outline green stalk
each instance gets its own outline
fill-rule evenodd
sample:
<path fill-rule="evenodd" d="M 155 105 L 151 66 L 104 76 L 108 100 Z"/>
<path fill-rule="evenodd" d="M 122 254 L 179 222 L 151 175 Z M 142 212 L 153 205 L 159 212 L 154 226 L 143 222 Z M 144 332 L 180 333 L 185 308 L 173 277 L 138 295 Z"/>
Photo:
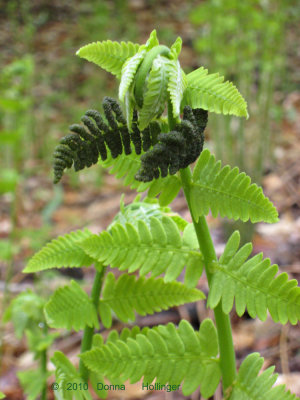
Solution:
<path fill-rule="evenodd" d="M 41 395 L 41 400 L 47 400 L 47 362 L 47 350 L 43 350 L 41 354 L 40 363 L 40 367 L 42 371 L 45 375 L 45 381 Z"/>
<path fill-rule="evenodd" d="M 214 312 L 219 342 L 220 360 L 220 364 L 222 375 L 223 391 L 230 387 L 236 377 L 236 362 L 232 336 L 231 325 L 229 315 L 224 313 L 220 304 L 214 309 Z M 212 274 L 210 270 L 211 263 L 218 260 L 217 259 L 214 247 L 205 217 L 201 216 L 197 222 L 194 218 L 192 213 L 190 199 L 190 191 L 192 184 L 192 176 L 190 168 L 188 167 L 180 171 L 183 189 L 191 215 L 201 252 L 204 258 L 205 269 L 209 286 L 211 286 Z M 172 113 L 172 107 L 169 101 L 168 106 L 168 119 L 170 131 L 174 128 L 176 122 L 174 119 Z"/>
<path fill-rule="evenodd" d="M 44 375 L 45 379 L 43 387 L 41 394 L 41 400 L 47 400 L 47 388 L 48 390 L 47 381 L 47 376 L 48 372 L 47 368 L 48 356 L 48 349 L 46 349 L 42 351 L 40 357 L 40 368 L 42 372 Z M 45 336 L 45 338 L 48 334 L 48 327 L 46 323 L 47 322 L 43 322 L 43 332 Z"/>
<path fill-rule="evenodd" d="M 104 273 L 106 268 L 103 266 L 98 265 L 96 274 L 94 280 L 91 295 L 91 299 L 97 310 L 98 308 L 99 300 L 102 286 L 103 282 Z M 92 340 L 94 332 L 94 328 L 87 326 L 85 327 L 81 346 L 81 353 L 90 350 L 92 345 Z M 88 381 L 89 372 L 82 361 L 80 359 L 79 368 L 79 372 L 84 382 Z"/>
<path fill-rule="evenodd" d="M 231 325 L 229 315 L 224 313 L 222 310 L 221 303 L 214 309 L 215 320 L 218 334 L 220 357 L 220 364 L 222 375 L 223 390 L 224 394 L 227 388 L 231 386 L 236 376 L 236 362 L 232 336 Z M 205 217 L 201 216 L 197 223 L 192 214 L 190 203 L 191 175 L 191 169 L 188 167 L 180 171 L 183 189 L 188 205 L 192 218 L 200 249 L 204 259 L 205 269 L 209 287 L 211 287 L 212 274 L 210 271 L 210 267 L 213 261 L 217 261 L 215 250 Z"/>

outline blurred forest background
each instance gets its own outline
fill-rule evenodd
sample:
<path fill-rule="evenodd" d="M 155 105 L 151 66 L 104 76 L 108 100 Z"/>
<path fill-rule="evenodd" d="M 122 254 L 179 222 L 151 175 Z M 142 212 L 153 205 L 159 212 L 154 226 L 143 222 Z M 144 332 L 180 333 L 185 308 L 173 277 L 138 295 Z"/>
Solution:
<path fill-rule="evenodd" d="M 125 203 L 132 201 L 136 194 L 98 166 L 76 174 L 69 170 L 59 185 L 53 186 L 51 166 L 53 150 L 60 138 L 66 134 L 70 124 L 78 122 L 87 108 L 99 109 L 102 98 L 106 95 L 117 97 L 117 81 L 98 67 L 75 56 L 76 49 L 90 42 L 110 39 L 144 43 L 152 30 L 156 28 L 160 42 L 170 46 L 179 34 L 183 40 L 183 49 L 180 58 L 181 66 L 188 72 L 203 65 L 212 73 L 218 72 L 234 82 L 248 102 L 250 120 L 210 114 L 206 138 L 209 145 L 223 162 L 237 165 L 261 185 L 279 210 L 281 221 L 273 226 L 258 224 L 252 229 L 248 224 L 240 225 L 244 240 L 254 239 L 254 253 L 262 251 L 292 277 L 300 279 L 300 191 L 300 92 L 299 3 L 295 0 L 205 0 L 201 1 L 161 0 L 98 1 L 94 0 L 2 0 L 0 10 L 0 236 L 0 317 L 12 298 L 27 289 L 31 289 L 44 299 L 57 287 L 69 281 L 70 277 L 81 280 L 88 291 L 91 285 L 92 272 L 88 270 L 54 271 L 26 276 L 21 272 L 30 256 L 53 237 L 86 226 L 97 232 L 106 227 L 119 209 L 120 195 L 125 192 Z M 282 327 L 269 320 L 263 323 L 245 318 L 239 319 L 232 313 L 235 343 L 239 361 L 250 351 L 259 351 L 266 359 L 266 365 L 275 364 L 284 382 L 300 396 L 300 348 L 299 327 Z M 0 390 L 6 393 L 8 399 L 26 399 L 15 373 L 35 366 L 23 332 L 14 333 L 13 324 L 0 324 Z M 193 308 L 180 307 L 164 313 L 137 319 L 141 326 L 178 321 L 183 317 L 193 321 L 211 315 L 203 304 Z M 81 333 L 61 333 L 52 347 L 66 352 L 76 364 Z M 236 224 L 209 219 L 218 252 L 222 251 L 226 239 Z M 129 385 L 124 398 L 165 397 L 164 393 L 141 392 L 140 386 Z M 190 220 L 183 197 L 179 196 L 172 205 L 173 209 Z M 204 279 L 199 282 L 199 288 L 208 292 Z M 113 392 L 109 398 L 118 398 L 125 395 Z M 179 394 L 173 393 L 174 398 L 183 398 Z M 54 396 L 49 387 L 49 399 Z"/>

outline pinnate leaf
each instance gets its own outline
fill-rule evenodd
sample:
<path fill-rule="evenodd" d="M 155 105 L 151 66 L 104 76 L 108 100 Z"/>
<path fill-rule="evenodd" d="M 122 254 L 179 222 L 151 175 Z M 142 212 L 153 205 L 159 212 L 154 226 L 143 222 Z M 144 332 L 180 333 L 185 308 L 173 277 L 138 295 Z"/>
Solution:
<path fill-rule="evenodd" d="M 169 175 L 164 178 L 159 177 L 158 179 L 150 182 L 143 182 L 135 180 L 135 176 L 141 166 L 140 155 L 136 155 L 135 151 L 132 148 L 132 153 L 128 155 L 122 154 L 114 159 L 113 159 L 109 153 L 107 160 L 98 162 L 105 168 L 111 168 L 108 173 L 113 174 L 119 179 L 124 178 L 123 184 L 130 187 L 138 192 L 143 192 L 149 190 L 149 197 L 154 197 L 160 194 L 160 198 L 159 199 L 160 205 L 165 206 L 171 203 L 177 195 L 181 187 L 180 179 L 175 175 Z"/>
<path fill-rule="evenodd" d="M 121 75 L 121 81 L 119 87 L 119 98 L 121 102 L 125 102 L 125 95 L 133 81 L 136 72 L 146 53 L 146 50 L 142 50 L 129 59 L 125 62 L 122 68 Z"/>
<path fill-rule="evenodd" d="M 246 307 L 249 314 L 252 318 L 257 317 L 264 321 L 267 316 L 267 311 L 269 311 L 272 319 L 276 322 L 296 324 L 300 319 L 300 290 L 295 279 L 289 281 L 287 273 L 282 273 L 275 277 L 278 271 L 278 265 L 271 265 L 270 259 L 263 259 L 262 253 L 256 255 L 248 260 L 247 259 L 252 250 L 252 245 L 248 243 L 238 250 L 240 239 L 239 231 L 235 231 L 227 243 L 223 254 L 220 258 L 218 263 L 214 263 L 215 271 L 212 278 L 211 288 L 208 299 L 208 305 L 213 309 L 222 300 L 222 308 L 225 313 L 229 313 L 233 306 L 233 302 L 235 299 L 236 312 L 240 317 L 245 311 Z"/>
<path fill-rule="evenodd" d="M 190 289 L 178 282 L 173 282 L 165 283 L 162 278 L 156 279 L 152 278 L 146 279 L 143 276 L 136 280 L 135 276 L 131 276 L 126 274 L 121 275 L 117 281 L 113 274 L 109 273 L 106 277 L 104 286 L 102 299 L 100 300 L 99 307 L 100 315 L 103 306 L 110 311 L 114 311 L 116 315 L 122 322 L 126 322 L 135 320 L 135 315 L 134 311 L 143 316 L 157 312 L 186 303 L 204 299 L 205 295 L 200 291 L 196 289 Z M 102 321 L 106 328 L 111 327 L 111 316 L 108 320 L 110 324 L 106 324 L 107 318 L 107 314 Z"/>
<path fill-rule="evenodd" d="M 92 235 L 92 233 L 87 229 L 84 230 L 80 230 L 61 236 L 53 240 L 45 246 L 37 253 L 32 257 L 23 272 L 28 273 L 36 272 L 52 268 L 73 267 L 78 267 L 89 266 L 95 261 L 78 246 L 78 242 L 79 242 Z"/>
<path fill-rule="evenodd" d="M 224 78 L 217 73 L 213 74 L 208 74 L 208 70 L 201 67 L 187 75 L 187 87 L 184 98 L 183 106 L 189 105 L 193 108 L 201 108 L 212 112 L 221 113 L 225 115 L 229 114 L 248 118 L 247 104 L 237 89 L 231 81 L 223 82 Z"/>
<path fill-rule="evenodd" d="M 109 233 L 105 231 L 98 235 L 94 235 L 80 243 L 85 252 L 106 265 L 110 264 L 112 268 L 116 267 L 122 270 L 128 270 L 128 272 L 133 272 L 139 270 L 140 275 L 143 276 L 150 272 L 154 278 L 165 271 L 165 282 L 171 282 L 177 278 L 186 264 L 192 265 L 196 264 L 201 271 L 202 269 L 202 257 L 200 253 L 193 250 L 189 243 L 184 243 L 179 230 L 175 222 L 170 217 L 164 216 L 160 219 L 153 217 L 150 220 L 150 227 L 142 220 L 137 220 L 135 226 L 129 223 L 123 224 L 114 224 Z"/>
<path fill-rule="evenodd" d="M 80 57 L 94 63 L 114 75 L 120 76 L 122 69 L 123 65 L 127 59 L 135 55 L 139 51 L 140 46 L 131 42 L 115 42 L 108 40 L 107 41 L 91 43 L 84 46 L 79 49 L 76 54 Z"/>
<path fill-rule="evenodd" d="M 220 216 L 234 219 L 235 220 L 240 219 L 245 222 L 250 219 L 254 223 L 262 221 L 264 222 L 273 223 L 278 221 L 278 214 L 276 209 L 268 198 L 264 196 L 262 189 L 255 184 L 251 184 L 251 178 L 244 173 L 240 173 L 237 167 L 231 169 L 228 165 L 222 168 L 220 161 L 216 162 L 215 157 L 211 154 L 207 148 L 201 153 L 193 172 L 193 185 L 191 191 L 191 205 L 194 218 L 198 220 L 201 215 L 208 215 L 210 210 L 214 217 Z"/>
<path fill-rule="evenodd" d="M 59 351 L 56 351 L 51 359 L 56 368 L 55 373 L 56 378 L 56 382 L 59 388 L 56 392 L 57 399 L 66 400 L 93 400 L 88 390 L 84 390 L 84 383 L 76 369 L 73 365 L 63 353 Z M 68 383 L 72 383 L 71 390 L 68 389 L 69 386 Z"/>
<path fill-rule="evenodd" d="M 134 339 L 130 337 L 125 340 L 118 339 L 82 354 L 81 357 L 88 368 L 104 375 L 110 380 L 119 377 L 123 382 L 129 379 L 131 383 L 137 382 L 144 376 L 144 384 L 150 384 L 154 379 L 162 385 L 169 383 L 178 385 L 184 381 L 182 389 L 184 396 L 188 396 L 200 386 L 201 394 L 206 398 L 213 394 L 220 380 L 220 373 L 219 362 L 217 358 L 218 350 L 218 343 L 216 330 L 211 320 L 206 320 L 201 323 L 199 332 L 195 332 L 187 321 L 182 320 L 177 328 L 172 324 L 148 329 L 144 334 L 138 333 Z M 210 346 L 206 347 L 209 340 Z"/>
<path fill-rule="evenodd" d="M 77 331 L 84 328 L 87 325 L 91 327 L 99 327 L 96 308 L 87 294 L 76 282 L 72 280 L 70 285 L 57 289 L 51 297 L 45 307 L 45 313 L 47 321 L 50 327 L 57 328 L 73 329 Z"/>
<path fill-rule="evenodd" d="M 187 82 L 186 77 L 183 71 L 180 66 L 179 60 L 172 60 L 170 63 L 170 68 L 168 86 L 168 92 L 169 92 L 172 105 L 173 114 L 174 118 L 179 117 L 180 115 L 180 107 L 184 92 L 187 86 Z"/>
<path fill-rule="evenodd" d="M 273 386 L 279 374 L 273 374 L 274 368 L 273 366 L 267 368 L 264 372 L 260 373 L 264 360 L 258 353 L 253 353 L 248 355 L 241 365 L 238 373 L 237 378 L 233 384 L 233 387 L 228 397 L 226 396 L 225 400 L 255 400 L 259 399 L 278 400 L 296 400 L 298 397 L 289 391 L 287 391 L 285 385 Z"/>
<path fill-rule="evenodd" d="M 157 56 L 154 60 L 149 75 L 148 79 L 146 92 L 144 96 L 142 109 L 140 110 L 139 117 L 139 128 L 142 130 L 148 126 L 152 119 L 161 115 L 164 110 L 167 97 L 167 91 L 168 79 L 170 67 L 170 60 L 163 56 Z"/>

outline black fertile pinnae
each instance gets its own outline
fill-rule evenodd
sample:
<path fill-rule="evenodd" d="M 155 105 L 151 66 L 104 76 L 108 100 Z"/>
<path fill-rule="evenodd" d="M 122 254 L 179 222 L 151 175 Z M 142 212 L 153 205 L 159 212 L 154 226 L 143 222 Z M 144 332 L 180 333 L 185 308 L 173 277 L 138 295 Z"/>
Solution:
<path fill-rule="evenodd" d="M 204 132 L 207 122 L 208 115 L 207 111 L 200 109 L 196 109 L 186 106 L 183 112 L 183 119 L 181 123 L 176 125 L 174 131 L 158 135 L 158 143 L 153 146 L 153 148 L 141 156 L 141 167 L 135 177 L 137 180 L 147 182 L 156 179 L 160 176 L 165 177 L 169 174 L 174 174 L 180 169 L 185 168 L 197 159 L 203 149 L 204 139 Z"/>
<path fill-rule="evenodd" d="M 63 174 L 65 168 L 71 168 L 73 165 L 76 172 L 97 163 L 99 155 L 104 162 L 107 158 L 107 151 L 110 151 L 112 158 L 115 158 L 124 152 L 127 155 L 132 153 L 131 143 L 133 143 L 136 154 L 141 154 L 141 150 L 146 151 L 157 141 L 157 137 L 160 132 L 160 125 L 156 122 L 151 123 L 142 133 L 138 128 L 137 123 L 137 114 L 134 119 L 132 125 L 133 130 L 130 134 L 120 106 L 117 101 L 105 96 L 102 105 L 107 124 L 103 119 L 100 113 L 95 110 L 88 110 L 81 119 L 84 125 L 74 124 L 69 127 L 72 133 L 67 135 L 60 140 L 60 144 L 55 148 L 54 155 L 54 183 L 59 182 Z"/>
<path fill-rule="evenodd" d="M 54 153 L 54 183 L 59 182 L 65 169 L 73 166 L 76 172 L 97 163 L 99 155 L 103 161 L 107 159 L 107 151 L 111 153 L 112 158 L 116 158 L 124 152 L 128 156 L 132 151 L 131 142 L 137 155 L 145 152 L 141 157 L 141 167 L 135 177 L 139 181 L 147 182 L 160 177 L 165 177 L 169 174 L 175 174 L 179 169 L 184 168 L 196 160 L 202 151 L 204 139 L 203 133 L 207 122 L 207 111 L 200 109 L 191 109 L 188 105 L 184 109 L 182 122 L 176 125 L 174 131 L 167 133 L 162 133 L 158 121 L 151 122 L 147 128 L 141 132 L 138 127 L 138 114 L 134 111 L 132 123 L 132 132 L 128 130 L 125 118 L 117 101 L 105 96 L 102 105 L 105 117 L 107 122 L 104 121 L 100 113 L 95 110 L 88 110 L 81 119 L 84 125 L 75 124 L 70 126 L 71 133 L 62 138 Z"/>

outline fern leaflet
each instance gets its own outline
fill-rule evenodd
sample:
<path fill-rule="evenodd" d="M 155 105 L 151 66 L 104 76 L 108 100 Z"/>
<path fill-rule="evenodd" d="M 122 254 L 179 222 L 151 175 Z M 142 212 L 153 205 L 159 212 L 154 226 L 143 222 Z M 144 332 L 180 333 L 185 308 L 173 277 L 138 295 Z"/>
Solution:
<path fill-rule="evenodd" d="M 188 85 L 184 96 L 183 105 L 189 105 L 193 108 L 201 108 L 212 112 L 221 113 L 225 115 L 229 114 L 248 118 L 247 104 L 237 89 L 231 81 L 223 82 L 224 78 L 217 73 L 213 74 L 208 74 L 208 70 L 201 67 L 187 75 L 187 81 Z"/>
<path fill-rule="evenodd" d="M 180 179 L 174 175 L 169 175 L 164 178 L 159 177 L 158 179 L 150 182 L 146 182 L 136 181 L 135 176 L 141 167 L 141 163 L 140 156 L 136 154 L 134 150 L 128 155 L 122 154 L 114 159 L 109 153 L 106 161 L 98 161 L 105 168 L 111 168 L 108 173 L 113 174 L 119 179 L 124 178 L 123 184 L 126 186 L 130 185 L 130 189 L 134 189 L 138 192 L 143 192 L 149 189 L 149 196 L 154 197 L 160 193 L 161 193 L 159 200 L 161 205 L 164 206 L 170 204 L 177 195 L 181 187 Z"/>
<path fill-rule="evenodd" d="M 108 394 L 108 390 L 103 388 L 101 390 L 99 386 L 99 383 L 105 384 L 104 379 L 102 374 L 97 373 L 94 371 L 90 371 L 89 375 L 89 379 L 93 388 L 95 392 L 99 397 L 99 398 L 104 399 L 106 398 Z M 95 334 L 93 335 L 92 344 L 92 348 L 102 347 L 103 343 L 103 337 L 99 334 Z"/>
<path fill-rule="evenodd" d="M 181 68 L 178 60 L 172 60 L 170 63 L 170 68 L 168 86 L 168 92 L 169 92 L 172 105 L 173 113 L 174 118 L 180 117 L 180 107 L 184 92 L 187 86 L 187 82 L 186 77 L 184 72 Z"/>
<path fill-rule="evenodd" d="M 222 299 L 222 308 L 225 313 L 229 313 L 233 306 L 233 302 L 235 297 L 236 312 L 240 316 L 244 313 L 246 307 L 249 314 L 252 318 L 257 317 L 263 321 L 266 319 L 268 309 L 273 320 L 285 324 L 289 321 L 295 325 L 300 318 L 300 290 L 295 279 L 289 281 L 287 273 L 281 273 L 274 279 L 278 269 L 278 265 L 271 265 L 270 259 L 263 259 L 262 253 L 258 254 L 246 261 L 252 250 L 252 243 L 247 243 L 237 252 L 240 241 L 240 236 L 237 230 L 232 234 L 218 263 L 215 263 L 215 271 L 213 275 L 211 288 L 208 299 L 208 305 L 213 309 Z"/>
<path fill-rule="evenodd" d="M 134 56 L 139 50 L 140 46 L 131 42 L 121 42 L 121 43 L 108 40 L 107 41 L 90 43 L 82 47 L 77 51 L 76 55 L 89 61 L 94 63 L 109 72 L 116 76 L 120 76 L 122 69 L 123 65 L 127 59 Z"/>
<path fill-rule="evenodd" d="M 85 390 L 80 390 L 84 383 L 76 369 L 73 365 L 63 353 L 59 351 L 56 351 L 51 359 L 56 368 L 55 373 L 56 378 L 56 382 L 58 385 L 58 390 L 56 391 L 56 395 L 58 399 L 69 400 L 92 400 L 92 396 L 90 395 L 89 391 Z M 73 382 L 70 388 L 68 383 Z M 76 390 L 73 390 L 73 387 L 76 388 Z"/>
<path fill-rule="evenodd" d="M 134 311 L 143 316 L 147 314 L 151 314 L 165 310 L 171 307 L 180 305 L 185 303 L 192 302 L 205 298 L 205 295 L 200 291 L 196 289 L 190 289 L 178 282 L 173 282 L 165 283 L 162 278 L 156 279 L 152 278 L 146 279 L 142 277 L 136 280 L 135 276 L 124 274 L 119 277 L 116 282 L 114 274 L 109 273 L 106 278 L 103 290 L 103 296 L 99 304 L 99 310 L 102 322 L 106 328 L 110 328 L 112 323 L 112 317 L 111 313 L 113 310 L 121 322 L 135 321 L 135 315 Z"/>
<path fill-rule="evenodd" d="M 45 316 L 50 327 L 57 328 L 73 329 L 77 331 L 84 328 L 87 325 L 91 327 L 99 327 L 96 308 L 87 294 L 73 279 L 70 285 L 57 289 L 51 297 L 45 307 Z"/>
<path fill-rule="evenodd" d="M 195 167 L 193 173 L 193 185 L 191 191 L 191 205 L 194 218 L 198 220 L 201 215 L 207 215 L 210 209 L 214 217 L 221 216 L 246 221 L 249 219 L 254 223 L 261 221 L 273 223 L 278 221 L 278 215 L 277 211 L 269 199 L 264 196 L 262 189 L 255 184 L 251 184 L 251 178 L 244 173 L 239 173 L 239 169 L 236 167 L 232 169 L 228 166 L 221 168 L 221 161 L 216 162 L 213 154 L 212 156 L 207 148 L 201 154 Z"/>
<path fill-rule="evenodd" d="M 241 365 L 236 380 L 233 385 L 233 388 L 226 400 L 262 400 L 266 399 L 271 400 L 295 400 L 298 398 L 289 391 L 286 391 L 285 385 L 280 385 L 273 387 L 278 375 L 273 373 L 275 367 L 272 366 L 265 370 L 263 373 L 259 374 L 263 364 L 264 360 L 258 353 L 253 353 L 248 355 Z"/>
<path fill-rule="evenodd" d="M 144 334 L 137 334 L 135 339 L 129 338 L 125 341 L 120 340 L 109 342 L 101 347 L 93 349 L 81 355 L 83 361 L 89 369 L 101 373 L 109 379 L 119 377 L 124 381 L 129 379 L 132 384 L 138 381 L 144 376 L 144 383 L 150 384 L 156 377 L 156 381 L 163 385 L 167 383 L 177 385 L 184 381 L 182 389 L 184 395 L 186 396 L 192 393 L 200 386 L 200 391 L 204 397 L 210 397 L 214 392 L 220 380 L 219 362 L 217 358 L 218 348 L 217 333 L 212 321 L 207 319 L 201 323 L 200 332 L 195 332 L 189 323 L 182 319 L 177 330 L 171 322 L 165 326 L 159 326 L 149 330 Z"/>
<path fill-rule="evenodd" d="M 119 97 L 120 101 L 124 102 L 126 93 L 131 85 L 134 78 L 134 76 L 136 72 L 146 53 L 146 50 L 142 50 L 126 61 L 122 67 L 121 80 L 119 87 Z"/>
<path fill-rule="evenodd" d="M 148 126 L 152 119 L 161 115 L 165 108 L 165 104 L 167 97 L 167 90 L 168 78 L 170 66 L 170 60 L 165 57 L 158 55 L 154 60 L 149 75 L 148 79 L 146 92 L 143 99 L 143 105 L 140 111 L 139 116 L 139 128 L 142 130 Z"/>
<path fill-rule="evenodd" d="M 111 229 L 111 233 L 105 231 L 98 235 L 93 235 L 89 238 L 81 243 L 82 248 L 86 253 L 107 265 L 109 264 L 113 268 L 117 267 L 121 270 L 128 270 L 128 272 L 133 272 L 139 269 L 139 273 L 143 276 L 150 272 L 155 277 L 166 271 L 164 278 L 166 283 L 174 280 L 179 276 L 185 265 L 190 269 L 195 263 L 200 271 L 202 268 L 202 257 L 199 252 L 196 252 L 191 249 L 190 244 L 183 241 L 176 223 L 169 217 L 164 216 L 160 219 L 152 217 L 150 220 L 150 229 L 143 220 L 137 220 L 137 227 L 129 223 L 124 226 L 120 224 L 114 224 Z"/>
<path fill-rule="evenodd" d="M 148 51 L 152 49 L 154 47 L 159 45 L 159 42 L 157 38 L 156 30 L 154 29 L 150 34 L 149 38 L 146 43 L 145 46 L 145 47 L 147 50 Z"/>
<path fill-rule="evenodd" d="M 181 51 L 182 45 L 182 41 L 181 37 L 177 37 L 177 38 L 170 48 L 170 51 L 172 58 L 177 60 L 179 55 Z"/>
<path fill-rule="evenodd" d="M 32 257 L 23 271 L 25 273 L 29 273 L 36 272 L 52 268 L 73 267 L 77 267 L 90 266 L 95 261 L 83 251 L 81 247 L 78 246 L 78 242 L 82 241 L 93 234 L 87 229 L 82 230 L 78 230 L 57 238 L 53 240 L 45 246 L 37 253 Z"/>

